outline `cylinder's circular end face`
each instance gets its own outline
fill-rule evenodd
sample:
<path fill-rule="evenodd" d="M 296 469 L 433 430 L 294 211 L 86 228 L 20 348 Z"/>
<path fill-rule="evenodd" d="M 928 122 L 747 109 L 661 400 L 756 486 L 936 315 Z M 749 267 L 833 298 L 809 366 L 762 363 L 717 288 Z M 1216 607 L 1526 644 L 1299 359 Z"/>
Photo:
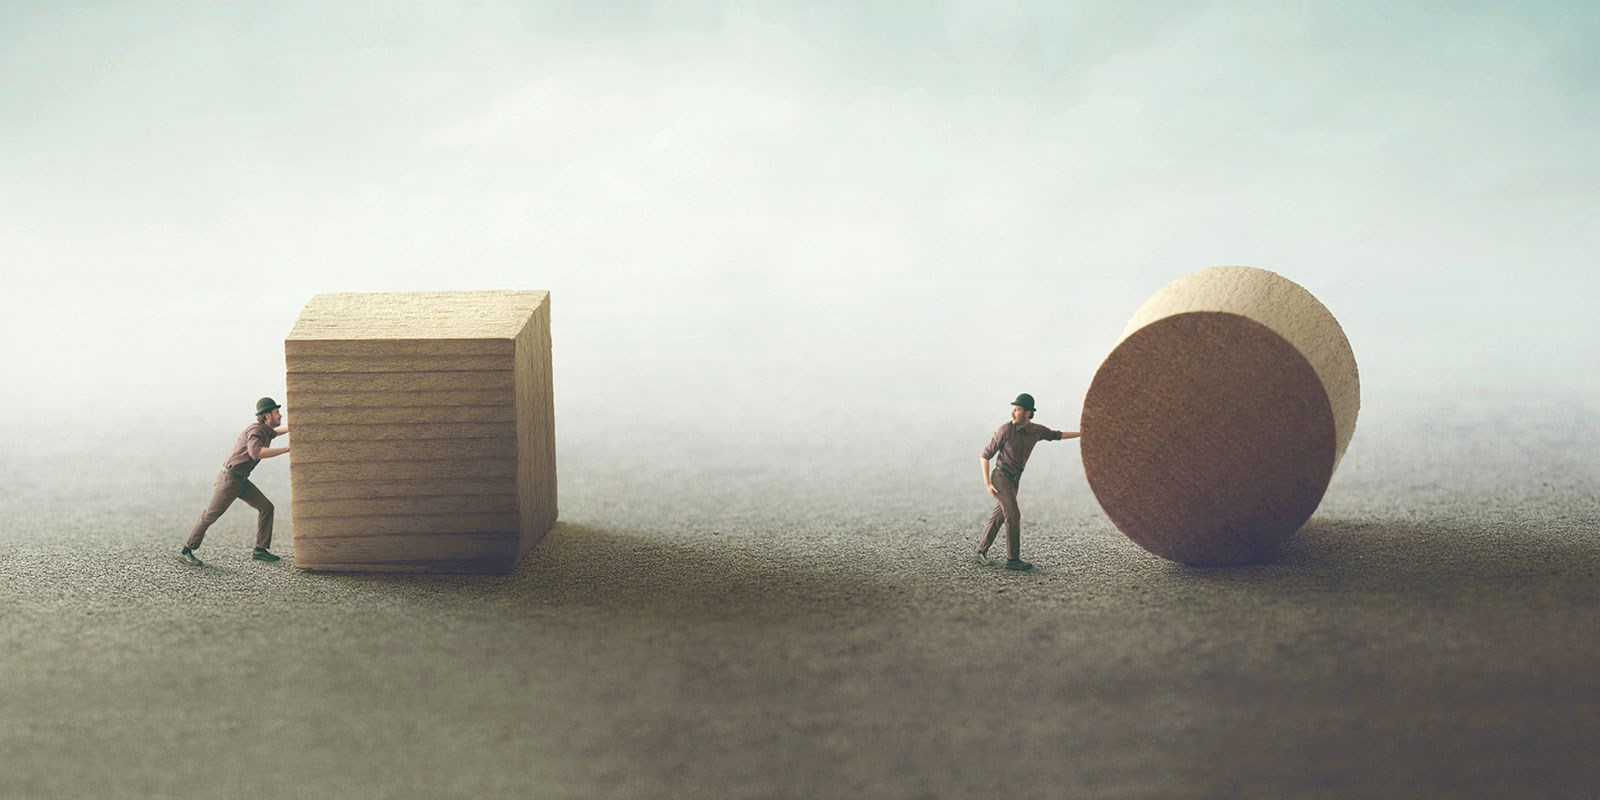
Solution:
<path fill-rule="evenodd" d="M 1195 565 L 1226 565 L 1259 560 L 1299 528 L 1316 509 L 1332 476 L 1336 440 L 1333 412 L 1324 386 L 1303 354 L 1272 330 L 1244 316 L 1222 312 L 1192 312 L 1162 318 L 1129 335 L 1109 355 L 1096 374 L 1086 397 L 1081 424 L 1081 449 L 1087 481 L 1113 524 L 1137 544 L 1160 557 Z"/>

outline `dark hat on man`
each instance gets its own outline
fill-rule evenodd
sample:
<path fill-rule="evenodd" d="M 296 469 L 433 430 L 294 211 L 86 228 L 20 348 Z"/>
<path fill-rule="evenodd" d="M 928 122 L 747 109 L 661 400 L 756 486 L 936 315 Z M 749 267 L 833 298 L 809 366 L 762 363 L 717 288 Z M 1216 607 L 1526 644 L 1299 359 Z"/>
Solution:
<path fill-rule="evenodd" d="M 273 410 L 282 407 L 270 397 L 261 397 L 256 404 L 256 415 L 262 415 L 268 413 Z"/>
<path fill-rule="evenodd" d="M 1036 412 L 1035 401 L 1032 395 L 1027 393 L 1023 393 L 1018 395 L 1016 399 L 1011 404 L 1020 407 L 1029 412 Z"/>

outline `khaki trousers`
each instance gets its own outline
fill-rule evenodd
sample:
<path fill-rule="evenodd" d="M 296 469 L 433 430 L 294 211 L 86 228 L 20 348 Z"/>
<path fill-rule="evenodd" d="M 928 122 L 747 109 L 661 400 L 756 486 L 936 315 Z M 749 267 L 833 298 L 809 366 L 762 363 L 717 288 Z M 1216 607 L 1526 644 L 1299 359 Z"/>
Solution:
<path fill-rule="evenodd" d="M 200 546 L 209 527 L 219 519 L 235 499 L 241 499 L 258 511 L 258 524 L 255 546 L 264 549 L 269 548 L 271 543 L 275 506 L 251 481 L 236 479 L 225 470 L 220 473 L 214 485 L 213 495 L 207 508 L 202 512 L 185 545 L 192 550 Z"/>
<path fill-rule="evenodd" d="M 997 536 L 1000 525 L 1004 523 L 1007 530 L 1007 559 L 1020 559 L 1020 510 L 1017 503 L 1018 484 L 998 469 L 991 471 L 991 482 L 995 488 L 998 502 L 986 526 L 980 546 L 980 550 L 987 552 Z"/>

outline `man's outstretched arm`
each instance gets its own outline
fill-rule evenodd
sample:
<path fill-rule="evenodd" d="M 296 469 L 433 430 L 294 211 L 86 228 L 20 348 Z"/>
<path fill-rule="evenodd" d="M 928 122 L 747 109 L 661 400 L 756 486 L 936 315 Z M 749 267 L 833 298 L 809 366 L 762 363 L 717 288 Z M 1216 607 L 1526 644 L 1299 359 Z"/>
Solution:
<path fill-rule="evenodd" d="M 262 460 L 284 454 L 290 452 L 290 446 L 285 446 L 281 447 L 270 447 L 259 449 L 257 457 Z"/>
<path fill-rule="evenodd" d="M 1060 440 L 1067 440 L 1081 437 L 1081 432 L 1073 431 L 1059 431 L 1056 433 L 1060 434 Z"/>

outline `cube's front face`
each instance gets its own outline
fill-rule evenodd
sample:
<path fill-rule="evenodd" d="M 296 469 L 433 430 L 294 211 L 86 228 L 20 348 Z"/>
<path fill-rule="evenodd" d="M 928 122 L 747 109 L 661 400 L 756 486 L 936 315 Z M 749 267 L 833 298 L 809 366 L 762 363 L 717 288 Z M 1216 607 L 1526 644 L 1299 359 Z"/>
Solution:
<path fill-rule="evenodd" d="M 286 343 L 287 411 L 290 426 L 294 561 L 301 569 L 351 571 L 508 572 L 552 526 L 556 517 L 548 297 L 545 293 L 474 292 L 319 296 L 309 304 Z"/>

